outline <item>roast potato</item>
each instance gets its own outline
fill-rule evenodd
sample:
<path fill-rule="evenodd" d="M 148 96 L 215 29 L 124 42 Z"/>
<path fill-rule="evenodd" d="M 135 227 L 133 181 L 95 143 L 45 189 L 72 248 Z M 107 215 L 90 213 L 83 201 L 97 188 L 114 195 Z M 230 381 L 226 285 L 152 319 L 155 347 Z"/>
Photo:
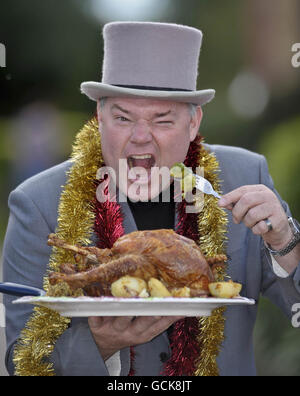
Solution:
<path fill-rule="evenodd" d="M 190 298 L 191 296 L 191 292 L 190 288 L 186 287 L 172 289 L 171 292 L 171 293 L 173 297 Z"/>
<path fill-rule="evenodd" d="M 208 287 L 210 292 L 213 297 L 230 299 L 238 296 L 242 289 L 242 285 L 237 283 L 232 282 L 234 281 L 230 281 L 228 282 L 220 282 L 210 283 Z"/>
<path fill-rule="evenodd" d="M 148 282 L 148 289 L 150 293 L 151 297 L 169 297 L 173 296 L 171 294 L 161 281 L 155 278 L 151 278 Z"/>
<path fill-rule="evenodd" d="M 113 283 L 112 282 L 111 288 L 111 292 L 114 297 L 128 298 L 133 297 L 139 297 L 140 295 L 143 297 L 149 296 L 147 292 L 147 283 L 143 280 L 139 278 L 128 276 L 124 276 L 119 279 Z"/>

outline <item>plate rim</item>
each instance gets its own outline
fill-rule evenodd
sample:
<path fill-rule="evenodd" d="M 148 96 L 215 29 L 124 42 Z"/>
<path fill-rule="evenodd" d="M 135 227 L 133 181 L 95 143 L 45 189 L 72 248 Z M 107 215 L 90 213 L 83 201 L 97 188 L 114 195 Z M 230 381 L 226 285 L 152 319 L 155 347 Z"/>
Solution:
<path fill-rule="evenodd" d="M 143 298 L 127 298 L 105 297 L 56 297 L 42 296 L 38 297 L 26 296 L 13 301 L 14 304 L 29 304 L 46 308 L 55 311 L 63 317 L 74 318 L 83 318 L 95 316 L 172 316 L 195 317 L 207 317 L 211 315 L 214 310 L 226 306 L 253 306 L 257 301 L 242 297 L 230 299 L 210 298 L 189 298 L 173 297 L 161 298 L 157 297 Z"/>
<path fill-rule="evenodd" d="M 256 303 L 256 300 L 241 296 L 239 297 L 229 299 L 212 297 L 207 298 L 195 297 L 190 298 L 184 297 L 160 297 L 138 298 L 131 298 L 109 297 L 104 296 L 102 297 L 90 297 L 86 296 L 78 297 L 62 297 L 40 296 L 24 296 L 13 301 L 13 304 L 30 303 L 36 303 L 40 302 L 47 303 L 89 303 L 87 302 L 96 303 L 100 302 L 105 303 L 127 303 L 131 304 L 138 303 L 144 303 L 148 304 L 153 303 L 158 303 L 162 302 L 167 303 L 201 303 L 206 305 L 219 303 L 224 304 L 239 303 L 253 305 Z"/>

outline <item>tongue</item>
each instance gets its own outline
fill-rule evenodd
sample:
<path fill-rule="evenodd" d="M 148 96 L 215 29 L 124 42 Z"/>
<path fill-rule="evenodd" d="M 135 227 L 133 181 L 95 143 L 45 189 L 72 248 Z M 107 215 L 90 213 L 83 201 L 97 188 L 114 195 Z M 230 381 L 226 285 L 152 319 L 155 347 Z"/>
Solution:
<path fill-rule="evenodd" d="M 150 169 L 152 167 L 153 163 L 152 157 L 148 159 L 132 159 L 133 168 L 134 167 L 141 167 L 146 169 Z"/>

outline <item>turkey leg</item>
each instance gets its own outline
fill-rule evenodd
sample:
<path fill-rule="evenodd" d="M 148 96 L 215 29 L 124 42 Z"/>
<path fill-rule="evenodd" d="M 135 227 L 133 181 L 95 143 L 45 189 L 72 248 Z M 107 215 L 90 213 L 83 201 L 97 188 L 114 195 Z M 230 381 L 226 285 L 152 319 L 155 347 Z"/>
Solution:
<path fill-rule="evenodd" d="M 74 274 L 68 274 L 53 272 L 49 274 L 49 279 L 51 286 L 63 282 L 65 282 L 74 290 L 88 286 L 94 283 L 106 284 L 110 284 L 122 277 L 126 275 L 134 276 L 148 281 L 152 277 L 157 277 L 157 271 L 154 265 L 145 260 L 141 257 L 136 255 L 125 255 L 125 256 L 109 262 L 85 272 L 81 272 Z"/>

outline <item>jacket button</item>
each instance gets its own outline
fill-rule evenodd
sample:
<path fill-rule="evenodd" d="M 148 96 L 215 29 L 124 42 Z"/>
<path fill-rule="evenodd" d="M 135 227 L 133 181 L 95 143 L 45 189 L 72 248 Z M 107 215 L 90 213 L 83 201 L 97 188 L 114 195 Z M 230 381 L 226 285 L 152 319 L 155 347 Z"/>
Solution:
<path fill-rule="evenodd" d="M 169 356 L 166 352 L 162 352 L 161 354 L 160 352 L 160 359 L 162 363 L 164 363 L 168 361 L 169 357 Z"/>

